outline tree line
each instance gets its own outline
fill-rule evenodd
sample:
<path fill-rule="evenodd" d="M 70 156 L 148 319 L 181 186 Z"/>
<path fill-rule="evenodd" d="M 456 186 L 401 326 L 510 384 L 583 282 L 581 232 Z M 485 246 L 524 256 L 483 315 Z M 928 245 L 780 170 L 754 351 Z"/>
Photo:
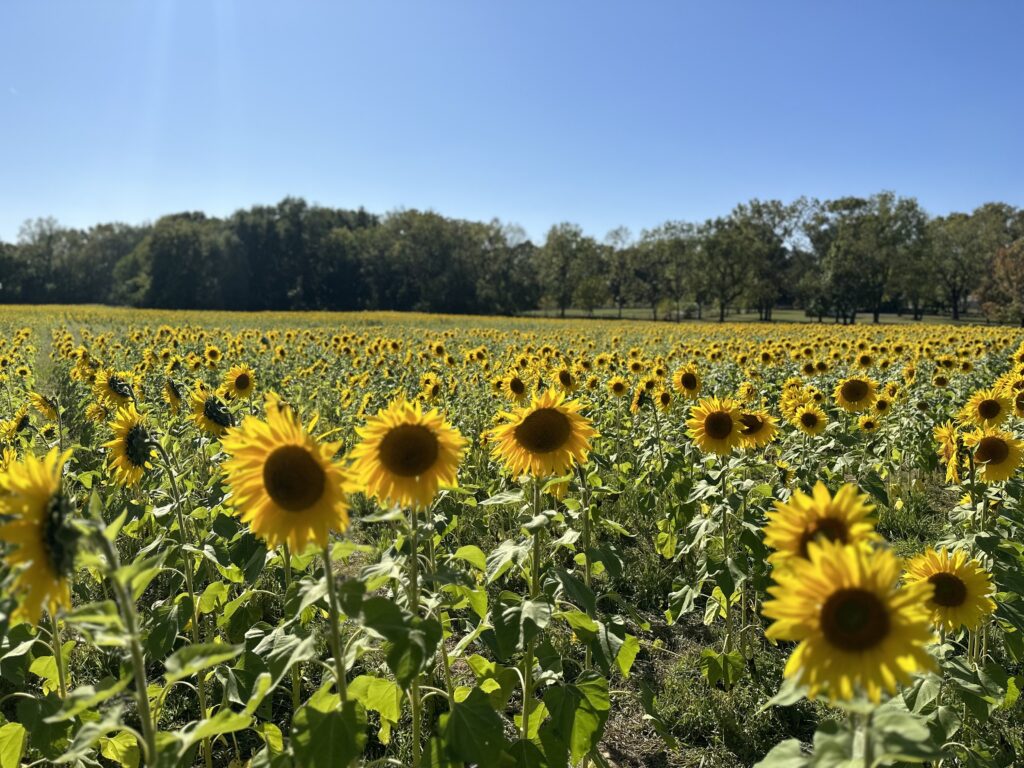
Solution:
<path fill-rule="evenodd" d="M 918 320 L 926 313 L 945 313 L 956 319 L 970 309 L 997 321 L 1024 323 L 1024 211 L 1003 203 L 988 203 L 971 212 L 932 217 L 914 199 L 883 191 L 872 196 L 790 202 L 753 200 L 736 206 L 728 215 L 700 222 L 670 221 L 635 235 L 621 227 L 598 239 L 571 222 L 554 225 L 537 245 L 516 225 L 451 219 L 434 212 L 403 210 L 383 215 L 311 205 L 299 198 L 287 198 L 274 206 L 254 206 L 221 219 L 196 212 L 174 214 L 140 226 L 109 222 L 86 229 L 66 228 L 50 217 L 25 222 L 15 243 L 0 242 L 0 303 L 100 303 L 143 307 L 244 310 L 407 310 L 450 313 L 515 314 L 539 308 L 565 316 L 566 312 L 644 307 L 653 319 L 726 318 L 731 311 L 750 310 L 769 321 L 777 307 L 796 307 L 815 319 L 854 322 L 859 313 L 903 312 Z"/>

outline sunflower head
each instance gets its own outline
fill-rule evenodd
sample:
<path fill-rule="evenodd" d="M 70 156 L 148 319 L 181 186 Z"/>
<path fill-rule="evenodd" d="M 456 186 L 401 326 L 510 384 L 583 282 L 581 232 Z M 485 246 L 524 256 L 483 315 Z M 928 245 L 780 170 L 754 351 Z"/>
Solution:
<path fill-rule="evenodd" d="M 713 397 L 700 400 L 693 408 L 687 423 L 689 435 L 703 452 L 724 455 L 729 453 L 741 443 L 743 425 L 741 419 L 741 412 L 736 402 L 728 398 L 723 399 Z"/>
<path fill-rule="evenodd" d="M 340 444 L 319 441 L 311 434 L 316 422 L 315 417 L 307 428 L 289 413 L 279 409 L 268 410 L 265 422 L 253 416 L 245 418 L 240 427 L 230 428 L 222 439 L 222 446 L 231 455 L 224 465 L 231 494 L 229 504 L 236 514 L 271 547 L 287 544 L 294 552 L 301 552 L 311 541 L 322 547 L 327 546 L 330 530 L 346 531 L 349 521 L 346 491 L 351 485 L 348 475 L 335 457 Z"/>
<path fill-rule="evenodd" d="M 503 415 L 506 421 L 490 431 L 489 436 L 493 444 L 492 451 L 513 475 L 519 476 L 528 473 L 538 478 L 563 475 L 573 464 L 586 462 L 590 448 L 590 442 L 597 434 L 589 420 L 581 414 L 579 402 L 566 400 L 563 393 L 549 389 L 533 398 L 530 404 Z"/>
<path fill-rule="evenodd" d="M 255 372 L 248 364 L 240 364 L 230 368 L 223 380 L 221 390 L 229 400 L 247 399 L 255 390 L 256 384 Z"/>
<path fill-rule="evenodd" d="M 673 385 L 680 394 L 689 399 L 697 399 L 700 393 L 702 386 L 702 382 L 699 373 L 696 368 L 689 366 L 685 366 L 675 371 L 673 378 Z"/>
<path fill-rule="evenodd" d="M 834 393 L 834 398 L 840 407 L 849 412 L 858 412 L 870 408 L 876 399 L 877 384 L 872 379 L 862 376 L 853 376 L 845 379 L 837 384 Z"/>
<path fill-rule="evenodd" d="M 457 487 L 457 469 L 469 442 L 436 410 L 424 411 L 419 403 L 410 403 L 404 399 L 398 399 L 369 419 L 364 426 L 356 430 L 361 440 L 351 453 L 353 475 L 361 488 L 381 503 L 413 507 L 428 507 L 440 489 Z"/>
<path fill-rule="evenodd" d="M 4 521 L 0 526 L 0 540 L 12 547 L 5 560 L 13 575 L 12 591 L 20 597 L 17 615 L 34 624 L 38 623 L 44 608 L 53 616 L 60 607 L 70 608 L 70 579 L 78 546 L 79 534 L 69 523 L 74 511 L 73 501 L 62 486 L 62 469 L 71 453 L 52 449 L 43 460 L 27 454 L 23 461 L 13 461 L 0 476 L 0 517 Z"/>
<path fill-rule="evenodd" d="M 1008 417 L 1013 407 L 1011 399 L 1000 389 L 994 387 L 980 390 L 972 395 L 959 414 L 959 419 L 966 424 L 972 424 L 978 427 L 989 428 L 996 427 Z"/>
<path fill-rule="evenodd" d="M 778 428 L 774 417 L 764 409 L 744 410 L 740 414 L 741 429 L 741 444 L 747 448 L 761 448 L 773 440 L 778 432 Z"/>
<path fill-rule="evenodd" d="M 894 694 L 899 684 L 909 683 L 913 674 L 934 668 L 934 660 L 925 648 L 933 638 L 926 603 L 933 593 L 933 586 L 926 582 L 899 587 L 899 559 L 888 549 L 875 550 L 863 545 L 849 545 L 825 540 L 809 544 L 808 557 L 794 560 L 789 568 L 775 572 L 776 585 L 767 590 L 773 599 L 766 602 L 762 613 L 775 622 L 766 630 L 767 638 L 799 642 L 786 665 L 784 675 L 807 687 L 810 699 L 823 695 L 835 702 L 850 701 L 863 694 L 877 704 L 883 691 Z"/>
<path fill-rule="evenodd" d="M 116 480 L 120 485 L 133 486 L 138 484 L 145 472 L 152 469 L 152 459 L 154 452 L 151 436 L 143 418 L 136 409 L 133 402 L 117 411 L 110 426 L 114 433 L 114 438 L 103 445 L 110 451 L 110 463 Z"/>
<path fill-rule="evenodd" d="M 978 560 L 969 558 L 968 553 L 962 550 L 952 552 L 944 548 L 937 550 L 929 548 L 926 552 L 911 559 L 906 565 L 905 579 L 908 584 L 926 582 L 933 586 L 934 592 L 928 603 L 934 624 L 947 632 L 953 632 L 963 627 L 972 630 L 977 629 L 985 618 L 996 610 L 996 605 L 991 596 L 993 586 L 991 577 Z"/>
<path fill-rule="evenodd" d="M 1024 455 L 1024 443 L 1016 439 L 1010 433 L 995 429 L 979 429 L 964 436 L 964 446 L 973 449 L 973 461 L 979 469 L 979 478 L 982 482 L 990 483 L 1008 480 L 1017 470 Z"/>
<path fill-rule="evenodd" d="M 854 484 L 846 484 L 833 496 L 820 480 L 809 495 L 797 489 L 786 502 L 776 502 L 774 510 L 768 514 L 768 522 L 764 529 L 765 544 L 775 550 L 768 560 L 777 566 L 786 564 L 793 559 L 807 559 L 810 543 L 825 540 L 848 545 L 881 540 L 875 529 L 874 509 L 866 495 L 860 493 Z"/>
<path fill-rule="evenodd" d="M 819 406 L 812 402 L 806 402 L 795 409 L 791 421 L 799 430 L 809 436 L 815 436 L 821 434 L 827 426 L 828 422 L 826 414 Z"/>
<path fill-rule="evenodd" d="M 198 386 L 190 393 L 191 419 L 201 431 L 217 437 L 223 436 L 228 428 L 234 426 L 234 416 L 222 399 L 211 390 Z"/>

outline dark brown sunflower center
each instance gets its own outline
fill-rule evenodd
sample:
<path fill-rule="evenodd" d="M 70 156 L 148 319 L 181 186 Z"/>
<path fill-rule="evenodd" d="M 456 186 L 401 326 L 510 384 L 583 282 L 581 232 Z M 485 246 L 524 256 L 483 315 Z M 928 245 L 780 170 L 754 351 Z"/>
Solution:
<path fill-rule="evenodd" d="M 68 577 L 72 574 L 74 561 L 78 543 L 78 536 L 74 529 L 66 523 L 73 512 L 72 501 L 59 489 L 48 501 L 42 529 L 42 541 L 48 562 L 53 572 L 60 577 Z"/>
<path fill-rule="evenodd" d="M 524 394 L 526 388 L 523 381 L 516 377 L 511 379 L 509 382 L 509 388 L 512 393 L 518 396 Z"/>
<path fill-rule="evenodd" d="M 740 416 L 740 421 L 742 424 L 742 433 L 747 436 L 757 435 L 764 427 L 765 423 L 757 414 L 747 413 Z"/>
<path fill-rule="evenodd" d="M 860 402 L 868 395 L 869 389 L 868 384 L 864 381 L 860 379 L 851 379 L 843 384 L 841 388 L 841 394 L 844 399 L 849 402 L 854 403 Z"/>
<path fill-rule="evenodd" d="M 943 572 L 933 574 L 928 581 L 934 586 L 933 603 L 943 607 L 956 607 L 963 604 L 967 596 L 967 588 L 963 581 L 952 573 Z"/>
<path fill-rule="evenodd" d="M 559 381 L 563 386 L 570 386 L 573 382 L 573 377 L 569 371 L 561 370 L 558 375 Z"/>
<path fill-rule="evenodd" d="M 813 411 L 808 411 L 801 414 L 800 421 L 805 428 L 812 429 L 818 425 L 819 420 L 817 415 Z"/>
<path fill-rule="evenodd" d="M 848 539 L 848 530 L 844 521 L 831 517 L 824 517 L 816 520 L 805 530 L 800 539 L 799 552 L 804 558 L 808 557 L 808 544 L 822 539 L 834 542 L 846 543 Z"/>
<path fill-rule="evenodd" d="M 671 401 L 671 396 L 666 392 L 661 392 L 659 395 L 659 402 L 664 406 L 668 406 Z"/>
<path fill-rule="evenodd" d="M 876 408 L 879 412 L 883 412 L 887 410 L 889 403 L 885 400 L 878 400 L 876 403 Z"/>
<path fill-rule="evenodd" d="M 381 462 L 390 473 L 402 477 L 417 477 L 433 467 L 438 457 L 439 447 L 437 438 L 431 430 L 419 424 L 403 424 L 389 430 L 379 445 L 378 454 Z"/>
<path fill-rule="evenodd" d="M 571 434 L 571 425 L 567 416 L 559 410 L 554 408 L 542 408 L 531 413 L 515 428 L 514 435 L 517 443 L 531 453 L 547 453 L 555 451 L 562 447 L 568 440 Z"/>
<path fill-rule="evenodd" d="M 720 411 L 710 413 L 705 419 L 704 424 L 704 430 L 707 435 L 713 439 L 718 440 L 726 439 L 732 432 L 734 424 L 732 416 L 728 413 Z"/>
<path fill-rule="evenodd" d="M 1003 463 L 1007 458 L 1009 454 L 1009 447 L 1005 440 L 1000 437 L 995 436 L 983 437 L 977 447 L 974 456 L 976 462 L 997 465 Z"/>
<path fill-rule="evenodd" d="M 326 483 L 326 474 L 317 460 L 302 446 L 290 445 L 278 448 L 269 455 L 264 464 L 263 471 L 264 486 L 271 499 L 280 507 L 290 512 L 302 511 L 314 505 L 323 495 Z"/>
<path fill-rule="evenodd" d="M 129 382 L 115 375 L 111 375 L 108 380 L 108 388 L 116 395 L 122 398 L 129 399 L 133 397 L 133 391 Z"/>
<path fill-rule="evenodd" d="M 614 393 L 619 394 L 623 393 L 625 390 L 625 385 L 620 382 L 616 382 L 612 384 L 612 389 Z"/>
<path fill-rule="evenodd" d="M 695 374 L 690 372 L 688 372 L 681 375 L 680 382 L 684 389 L 691 390 L 696 389 L 697 385 L 697 378 Z"/>
<path fill-rule="evenodd" d="M 877 646 L 887 637 L 890 631 L 890 619 L 886 607 L 878 596 L 867 590 L 856 588 L 848 588 L 835 591 L 825 602 L 820 613 L 820 625 L 827 641 L 832 645 L 845 651 L 854 652 L 866 651 Z"/>
<path fill-rule="evenodd" d="M 124 446 L 125 454 L 131 463 L 137 467 L 143 467 L 150 458 L 152 451 L 150 444 L 150 438 L 146 429 L 141 424 L 137 424 L 128 431 L 125 437 Z"/>
<path fill-rule="evenodd" d="M 983 419 L 988 420 L 997 418 L 1002 410 L 1000 403 L 994 399 L 986 399 L 979 403 L 977 411 L 979 416 Z"/>
<path fill-rule="evenodd" d="M 231 413 L 225 404 L 215 397 L 210 397 L 205 400 L 203 408 L 203 412 L 206 419 L 219 426 L 225 428 L 233 426 L 233 418 Z"/>
<path fill-rule="evenodd" d="M 251 378 L 248 374 L 242 373 L 237 376 L 235 381 L 235 385 L 238 390 L 245 390 L 249 388 L 251 382 Z"/>

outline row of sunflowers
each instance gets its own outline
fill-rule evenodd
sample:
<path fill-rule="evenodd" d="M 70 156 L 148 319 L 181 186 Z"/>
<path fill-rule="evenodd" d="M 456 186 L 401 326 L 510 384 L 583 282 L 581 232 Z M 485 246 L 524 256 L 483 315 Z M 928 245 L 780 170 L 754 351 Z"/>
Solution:
<path fill-rule="evenodd" d="M 0 634 L 0 765 L 323 766 L 905 765 L 1013 765 L 1024 752 L 1019 697 L 1024 644 L 1021 484 L 1024 350 L 1020 333 L 995 327 L 758 325 L 684 326 L 335 315 L 244 316 L 148 315 L 125 325 L 102 309 L 75 317 L 42 310 L 0 314 Z M 739 731 L 720 716 L 715 734 L 689 732 L 670 695 L 682 684 L 713 702 L 750 698 L 756 705 Z M 758 720 L 771 724 L 771 744 L 753 737 Z"/>

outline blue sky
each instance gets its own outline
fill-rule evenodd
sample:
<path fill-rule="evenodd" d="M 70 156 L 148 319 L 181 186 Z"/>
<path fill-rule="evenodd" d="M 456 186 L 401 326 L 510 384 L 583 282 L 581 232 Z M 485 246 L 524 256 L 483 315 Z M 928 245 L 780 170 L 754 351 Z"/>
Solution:
<path fill-rule="evenodd" d="M 672 218 L 698 220 L 723 213 L 746 198 L 828 197 L 889 189 L 917 197 L 931 213 L 970 209 L 990 199 L 1024 206 L 1024 88 L 1019 51 L 1024 2 L 919 0 L 838 2 L 604 2 L 463 0 L 328 2 L 181 0 L 8 1 L 0 5 L 0 239 L 13 240 L 25 218 L 50 215 L 74 227 L 112 220 L 139 222 L 184 209 L 219 214 L 292 195 L 337 207 L 430 208 L 449 216 L 518 222 L 537 238 L 555 221 L 573 220 L 598 237 L 619 224 L 639 230 Z"/>

